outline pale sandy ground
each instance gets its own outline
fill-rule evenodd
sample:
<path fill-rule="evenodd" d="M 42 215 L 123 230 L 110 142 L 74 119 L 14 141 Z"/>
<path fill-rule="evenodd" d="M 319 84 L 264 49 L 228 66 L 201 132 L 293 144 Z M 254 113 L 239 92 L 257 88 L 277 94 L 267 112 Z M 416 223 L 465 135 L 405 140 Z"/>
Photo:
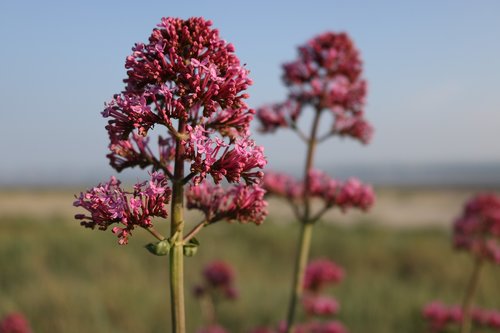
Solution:
<path fill-rule="evenodd" d="M 434 225 L 443 226 L 449 226 L 452 221 L 460 212 L 463 202 L 477 191 L 470 189 L 440 189 L 410 188 L 378 188 L 376 192 L 377 196 L 376 206 L 368 213 L 354 211 L 343 214 L 336 210 L 332 210 L 325 215 L 323 220 L 343 224 L 350 224 L 362 222 L 400 227 L 413 227 Z M 78 190 L 58 189 L 33 190 L 21 189 L 13 190 L 0 190 L 0 221 L 5 218 L 22 217 L 34 217 L 42 219 L 57 217 L 71 219 L 79 210 L 72 206 L 73 196 Z M 292 211 L 286 202 L 278 199 L 272 199 L 269 204 L 270 218 L 277 223 L 287 222 L 294 219 Z M 189 219 L 193 215 L 189 215 L 185 218 Z"/>

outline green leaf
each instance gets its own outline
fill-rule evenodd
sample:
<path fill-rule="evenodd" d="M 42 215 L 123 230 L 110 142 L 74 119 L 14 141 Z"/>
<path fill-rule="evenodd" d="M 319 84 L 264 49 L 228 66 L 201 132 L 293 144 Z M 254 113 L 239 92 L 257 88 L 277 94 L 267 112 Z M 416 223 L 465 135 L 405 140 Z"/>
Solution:
<path fill-rule="evenodd" d="M 168 254 L 170 250 L 171 246 L 169 240 L 165 239 L 166 240 L 159 241 L 155 243 L 150 243 L 144 246 L 151 253 L 158 256 L 163 256 Z"/>
<path fill-rule="evenodd" d="M 194 256 L 197 252 L 200 244 L 196 238 L 191 238 L 188 243 L 183 246 L 183 252 L 185 256 L 190 257 Z"/>

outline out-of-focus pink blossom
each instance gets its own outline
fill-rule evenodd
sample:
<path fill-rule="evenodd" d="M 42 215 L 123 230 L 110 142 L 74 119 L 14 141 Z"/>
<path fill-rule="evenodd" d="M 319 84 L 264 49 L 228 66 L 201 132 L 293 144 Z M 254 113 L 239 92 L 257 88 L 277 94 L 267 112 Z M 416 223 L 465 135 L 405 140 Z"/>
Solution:
<path fill-rule="evenodd" d="M 361 209 L 366 210 L 373 205 L 375 197 L 373 191 L 372 187 L 362 184 L 359 180 L 354 178 L 350 178 L 343 184 L 341 189 L 336 199 L 336 204 L 343 209 L 352 207 L 356 207 Z"/>
<path fill-rule="evenodd" d="M 225 262 L 221 261 L 215 261 L 205 266 L 203 272 L 204 282 L 194 288 L 194 293 L 196 297 L 201 297 L 207 293 L 217 293 L 227 299 L 236 299 L 238 296 L 238 292 L 234 284 L 234 276 L 235 276 L 233 268 Z"/>
<path fill-rule="evenodd" d="M 227 333 L 226 329 L 219 325 L 212 325 L 205 328 L 202 328 L 197 331 L 197 333 Z"/>
<path fill-rule="evenodd" d="M 32 331 L 28 322 L 22 314 L 18 313 L 12 313 L 5 316 L 0 322 L 0 333 L 31 333 Z"/>
<path fill-rule="evenodd" d="M 342 136 L 347 136 L 351 137 L 356 138 L 360 141 L 365 144 L 369 143 L 373 135 L 374 130 L 371 124 L 361 117 L 357 116 L 346 117 L 342 115 L 337 116 L 332 132 Z"/>
<path fill-rule="evenodd" d="M 309 263 L 306 269 L 304 280 L 304 289 L 310 291 L 314 292 L 318 292 L 326 286 L 330 284 L 335 284 L 340 282 L 343 278 L 345 274 L 343 269 L 331 260 L 323 258 L 324 259 L 317 259 Z"/>
<path fill-rule="evenodd" d="M 327 207 L 338 207 L 345 211 L 347 208 L 358 208 L 363 210 L 367 210 L 373 205 L 375 198 L 373 190 L 371 186 L 363 184 L 355 178 L 351 178 L 344 182 L 341 182 L 331 178 L 323 172 L 314 169 L 310 171 L 308 178 L 309 190 L 309 195 L 323 200 Z M 295 180 L 290 176 L 280 173 L 266 172 L 263 185 L 267 192 L 270 194 L 287 198 L 293 201 L 298 201 L 302 200 L 304 193 L 304 184 Z"/>
<path fill-rule="evenodd" d="M 283 65 L 284 73 L 283 78 L 290 91 L 287 101 L 258 109 L 257 115 L 262 125 L 261 130 L 265 132 L 274 132 L 277 128 L 290 127 L 295 127 L 297 119 L 307 105 L 319 112 L 330 110 L 334 120 L 329 134 L 352 137 L 366 144 L 370 141 L 374 129 L 364 118 L 364 110 L 367 87 L 366 81 L 361 77 L 362 65 L 358 51 L 347 34 L 328 32 L 315 37 L 299 48 L 298 59 Z"/>
<path fill-rule="evenodd" d="M 288 100 L 288 101 L 271 105 L 267 105 L 260 107 L 257 111 L 257 116 L 262 125 L 259 131 L 266 133 L 272 133 L 277 129 L 281 127 L 288 127 L 294 124 L 300 114 L 301 110 L 299 104 L 292 100 Z"/>
<path fill-rule="evenodd" d="M 464 249 L 469 251 L 480 257 L 484 258 L 500 265 L 500 197 L 494 194 L 483 193 L 485 194 L 479 194 L 469 200 L 465 205 L 461 216 L 455 220 L 453 240 L 455 247 L 459 249 Z"/>
<path fill-rule="evenodd" d="M 261 224 L 267 215 L 267 203 L 264 199 L 265 191 L 260 187 L 256 185 L 246 186 L 240 184 L 224 188 L 220 185 L 212 185 L 207 182 L 203 182 L 197 185 L 192 185 L 186 190 L 187 208 L 200 210 L 204 213 L 208 223 L 214 223 L 221 220 L 236 220 L 242 223 L 252 222 L 256 224 Z"/>
<path fill-rule="evenodd" d="M 322 296 L 312 296 L 306 295 L 303 299 L 302 303 L 305 311 L 308 315 L 313 316 L 328 316 L 336 314 L 338 311 L 340 306 L 336 300 L 330 297 Z"/>
<path fill-rule="evenodd" d="M 111 225 L 116 223 L 120 226 L 113 227 L 112 232 L 118 236 L 120 244 L 127 244 L 132 231 L 136 227 L 140 227 L 147 228 L 152 226 L 151 221 L 152 217 L 167 217 L 167 211 L 166 205 L 170 199 L 171 190 L 168 186 L 167 181 L 164 175 L 158 172 L 152 173 L 149 181 L 135 184 L 133 193 L 126 192 L 120 186 L 120 181 L 113 177 L 107 183 L 101 184 L 81 194 L 74 203 L 74 206 L 83 208 L 88 211 L 89 215 L 81 214 L 74 215 L 76 219 L 81 220 L 81 224 L 87 228 L 105 230 Z"/>
<path fill-rule="evenodd" d="M 460 306 L 456 305 L 447 306 L 439 301 L 433 301 L 425 306 L 422 312 L 424 317 L 428 322 L 432 332 L 441 332 L 450 325 L 458 325 L 462 322 L 463 318 L 462 310 Z M 471 318 L 473 323 L 478 326 L 487 327 L 494 329 L 500 329 L 500 311 L 496 310 L 490 310 L 478 308 L 473 308 L 471 312 Z"/>
<path fill-rule="evenodd" d="M 450 308 L 438 301 L 434 301 L 426 305 L 423 309 L 422 313 L 424 317 L 428 322 L 432 332 L 438 332 L 442 331 L 445 327 L 451 323 L 460 323 L 462 319 L 462 313 L 459 307 Z"/>

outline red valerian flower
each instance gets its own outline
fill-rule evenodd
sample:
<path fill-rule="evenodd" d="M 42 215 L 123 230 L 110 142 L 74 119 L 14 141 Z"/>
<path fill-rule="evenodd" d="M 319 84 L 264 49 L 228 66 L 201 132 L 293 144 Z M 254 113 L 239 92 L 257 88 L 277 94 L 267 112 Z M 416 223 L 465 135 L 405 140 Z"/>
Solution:
<path fill-rule="evenodd" d="M 4 317 L 0 322 L 0 333 L 31 333 L 32 331 L 28 322 L 24 316 L 20 313 L 11 313 Z"/>
<path fill-rule="evenodd" d="M 263 106 L 257 110 L 257 116 L 261 123 L 261 132 L 273 132 L 278 128 L 295 128 L 297 120 L 305 107 L 310 106 L 318 112 L 329 110 L 334 119 L 331 129 L 330 135 L 348 136 L 358 140 L 365 144 L 369 142 L 373 133 L 373 128 L 364 118 L 364 110 L 367 88 L 366 81 L 361 77 L 362 63 L 358 51 L 347 34 L 327 32 L 312 39 L 299 48 L 298 59 L 283 65 L 284 72 L 283 79 L 289 90 L 288 99 L 283 103 Z"/>
<path fill-rule="evenodd" d="M 238 292 L 235 286 L 235 274 L 233 269 L 230 265 L 223 261 L 215 261 L 206 265 L 203 271 L 204 282 L 194 288 L 194 293 L 196 297 L 201 297 L 208 293 L 214 293 L 227 299 L 234 299 L 238 297 Z"/>
<path fill-rule="evenodd" d="M 495 263 L 500 264 L 500 197 L 494 194 L 483 193 L 485 194 L 479 194 L 469 200 L 465 205 L 461 216 L 455 220 L 454 227 L 453 241 L 456 248 L 467 250 L 480 257 L 486 259 Z"/>
<path fill-rule="evenodd" d="M 235 220 L 245 223 L 252 222 L 256 224 L 261 224 L 267 215 L 267 203 L 264 199 L 265 191 L 260 187 L 256 185 L 247 186 L 241 185 L 237 185 L 226 188 L 219 185 L 211 185 L 206 181 L 197 185 L 193 185 L 188 188 L 186 192 L 187 206 L 188 209 L 196 209 L 200 210 L 204 213 L 207 223 L 214 223 L 222 220 L 226 220 L 230 221 Z"/>
<path fill-rule="evenodd" d="M 304 281 L 304 289 L 308 291 L 317 292 L 324 288 L 326 286 L 330 284 L 336 284 L 340 282 L 343 278 L 345 274 L 343 268 L 339 266 L 335 263 L 329 259 L 321 258 L 322 259 L 317 259 L 308 264 L 305 274 Z"/>
<path fill-rule="evenodd" d="M 113 176 L 108 183 L 101 184 L 81 194 L 74 203 L 74 207 L 81 207 L 88 211 L 90 215 L 80 214 L 75 215 L 76 219 L 81 220 L 81 224 L 87 228 L 105 230 L 114 223 L 119 225 L 112 228 L 112 232 L 119 236 L 119 244 L 127 244 L 132 231 L 136 227 L 150 228 L 152 225 L 151 221 L 152 217 L 167 217 L 167 205 L 170 199 L 171 191 L 167 184 L 165 176 L 158 172 L 152 173 L 149 181 L 136 184 L 132 193 L 124 191 L 120 186 L 120 181 Z"/>

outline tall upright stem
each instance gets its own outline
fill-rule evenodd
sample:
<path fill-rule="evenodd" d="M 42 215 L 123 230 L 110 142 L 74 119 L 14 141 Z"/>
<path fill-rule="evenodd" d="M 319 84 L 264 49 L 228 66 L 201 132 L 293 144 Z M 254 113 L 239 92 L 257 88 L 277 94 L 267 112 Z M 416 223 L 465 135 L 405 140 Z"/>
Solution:
<path fill-rule="evenodd" d="M 184 289 L 183 268 L 183 238 L 184 219 L 183 215 L 184 211 L 184 192 L 182 180 L 184 176 L 184 162 L 182 158 L 183 148 L 180 138 L 176 138 L 176 153 L 172 194 L 171 219 L 171 236 L 178 235 L 170 251 L 170 285 L 171 307 L 172 329 L 172 333 L 186 333 L 185 318 Z M 185 125 L 183 120 L 179 120 L 178 132 L 183 133 Z"/>
<path fill-rule="evenodd" d="M 312 235 L 313 223 L 310 223 L 311 207 L 309 185 L 309 174 L 313 166 L 314 156 L 317 143 L 317 134 L 321 110 L 317 107 L 311 130 L 311 134 L 308 141 L 306 163 L 304 173 L 304 213 L 302 217 L 298 246 L 295 262 L 295 266 L 294 273 L 291 296 L 288 309 L 286 332 L 289 333 L 293 331 L 293 327 L 297 303 L 302 298 L 303 284 L 305 271 L 308 259 Z"/>
<path fill-rule="evenodd" d="M 474 267 L 472 273 L 470 277 L 465 296 L 463 301 L 462 308 L 463 317 L 462 318 L 462 322 L 460 330 L 460 333 L 470 333 L 471 329 L 471 311 L 473 300 L 475 296 L 478 286 L 484 259 L 477 257 L 474 263 Z"/>

